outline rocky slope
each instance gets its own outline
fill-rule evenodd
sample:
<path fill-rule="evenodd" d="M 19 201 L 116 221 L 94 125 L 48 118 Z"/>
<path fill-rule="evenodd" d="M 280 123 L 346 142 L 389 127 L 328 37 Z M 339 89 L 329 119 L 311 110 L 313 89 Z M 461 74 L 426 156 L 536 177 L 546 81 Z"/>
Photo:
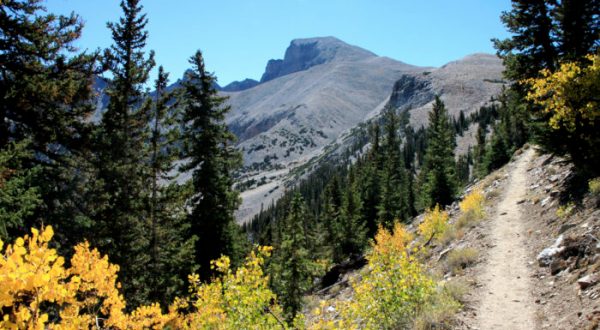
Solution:
<path fill-rule="evenodd" d="M 450 113 L 456 115 L 462 110 L 467 114 L 477 109 L 500 91 L 502 86 L 501 73 L 503 69 L 500 60 L 489 54 L 474 54 L 439 68 L 417 67 L 374 54 L 331 37 L 322 38 L 298 39 L 291 42 L 283 60 L 270 61 L 259 85 L 239 92 L 227 93 L 232 110 L 227 120 L 230 127 L 239 138 L 239 147 L 244 157 L 244 168 L 240 177 L 245 190 L 242 195 L 244 202 L 238 214 L 240 221 L 246 220 L 281 194 L 286 186 L 291 186 L 298 175 L 297 168 L 318 163 L 325 153 L 333 151 L 339 152 L 356 141 L 352 135 L 358 125 L 377 116 L 388 102 L 393 106 L 410 112 L 412 124 L 416 126 L 426 125 L 428 112 L 435 95 L 439 95 L 445 101 Z"/>
<path fill-rule="evenodd" d="M 383 108 L 388 104 L 404 111 L 410 111 L 412 125 L 426 125 L 428 112 L 435 95 L 440 95 L 451 115 L 456 115 L 462 110 L 467 114 L 477 109 L 500 91 L 503 84 L 501 77 L 502 68 L 501 61 L 491 54 L 474 54 L 437 68 L 415 66 L 385 57 L 381 57 L 359 47 L 350 45 L 333 37 L 294 39 L 286 51 L 283 59 L 269 61 L 260 82 L 249 79 L 234 82 L 224 87 L 214 86 L 228 97 L 232 109 L 225 121 L 238 138 L 238 147 L 243 153 L 244 165 L 238 176 L 242 193 L 243 202 L 237 217 L 242 223 L 278 197 L 300 177 L 323 161 L 332 161 L 331 155 L 344 153 L 345 148 L 357 144 L 357 135 L 365 135 L 360 126 L 378 116 Z M 98 110 L 91 120 L 99 120 L 108 100 L 103 92 L 107 81 L 98 78 L 94 87 L 98 93 Z M 458 150 L 466 150 L 466 146 L 473 143 L 472 133 L 462 140 Z M 173 89 L 181 85 L 180 79 L 168 88 Z M 184 180 L 188 177 L 183 175 L 180 179 Z"/>
<path fill-rule="evenodd" d="M 485 218 L 472 222 L 462 222 L 461 215 L 457 202 L 446 208 L 450 215 L 449 224 L 455 228 L 430 247 L 424 262 L 429 272 L 447 286 L 453 288 L 453 296 L 463 304 L 457 315 L 440 314 L 436 322 L 450 323 L 453 329 L 600 329 L 600 179 L 596 179 L 596 187 L 592 188 L 574 172 L 573 165 L 563 158 L 543 153 L 539 148 L 526 146 L 515 153 L 511 162 L 465 190 L 465 194 L 477 188 L 482 190 L 485 196 Z M 354 294 L 348 279 L 359 279 L 367 269 L 343 271 L 336 283 L 315 293 L 306 300 L 314 304 L 306 307 L 305 313 L 310 317 L 312 308 L 322 300 L 329 300 L 327 309 L 335 317 L 335 302 L 352 299 Z M 475 255 L 457 264 L 450 256 L 453 252 L 472 250 Z M 408 228 L 413 231 L 422 220 L 422 215 L 415 218 Z M 451 266 L 453 261 L 457 268 Z"/>

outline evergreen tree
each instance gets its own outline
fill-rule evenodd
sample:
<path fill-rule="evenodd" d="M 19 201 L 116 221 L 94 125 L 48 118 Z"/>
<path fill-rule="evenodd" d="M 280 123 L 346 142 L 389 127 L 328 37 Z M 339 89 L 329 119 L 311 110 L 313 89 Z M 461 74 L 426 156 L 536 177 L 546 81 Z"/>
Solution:
<path fill-rule="evenodd" d="M 385 124 L 384 128 L 385 134 L 385 138 L 381 148 L 384 158 L 381 172 L 380 193 L 381 198 L 378 207 L 378 215 L 379 223 L 388 229 L 393 228 L 394 220 L 406 221 L 410 218 L 410 213 L 408 203 L 408 181 L 403 156 L 401 152 L 401 143 L 398 131 L 400 127 L 400 122 L 395 110 L 390 108 L 385 111 Z"/>
<path fill-rule="evenodd" d="M 27 159 L 32 157 L 32 153 L 27 148 L 28 141 L 25 140 L 17 144 L 13 143 L 8 145 L 5 149 L 0 149 L 0 240 L 7 242 L 13 241 L 21 232 L 26 231 L 25 226 L 25 219 L 31 215 L 38 208 L 42 201 L 40 198 L 39 189 L 33 183 L 36 172 L 39 168 L 28 169 L 22 168 L 23 159 Z"/>
<path fill-rule="evenodd" d="M 78 15 L 60 16 L 46 12 L 41 0 L 11 0 L 0 3 L 0 116 L 0 150 L 10 152 L 13 143 L 17 143 L 21 151 L 34 157 L 19 157 L 21 164 L 14 163 L 14 157 L 12 166 L 26 172 L 36 167 L 35 179 L 27 180 L 31 187 L 23 187 L 37 190 L 41 202 L 34 212 L 29 212 L 21 219 L 24 225 L 21 229 L 37 226 L 42 218 L 45 224 L 53 224 L 58 231 L 57 242 L 63 251 L 70 251 L 72 246 L 65 246 L 68 237 L 77 242 L 83 239 L 78 210 L 81 204 L 76 201 L 77 193 L 73 188 L 79 184 L 75 159 L 87 146 L 89 126 L 85 119 L 93 109 L 90 87 L 93 75 L 97 70 L 97 54 L 76 53 L 73 43 L 80 37 L 83 25 Z"/>
<path fill-rule="evenodd" d="M 271 264 L 271 276 L 274 289 L 281 301 L 288 319 L 291 321 L 294 317 L 302 308 L 303 295 L 310 288 L 312 276 L 314 269 L 314 263 L 311 259 L 307 245 L 305 226 L 307 220 L 308 214 L 305 203 L 300 194 L 296 193 L 293 197 L 290 206 L 288 214 L 282 225 L 282 230 L 281 243 L 274 249 L 273 261 Z"/>
<path fill-rule="evenodd" d="M 98 204 L 92 216 L 95 221 L 93 244 L 109 255 L 115 263 L 121 265 L 119 276 L 126 297 L 134 302 L 133 307 L 148 300 L 149 282 L 147 268 L 150 259 L 149 232 L 147 205 L 150 193 L 151 181 L 151 170 L 149 166 L 146 143 L 149 138 L 149 117 L 151 105 L 143 89 L 150 71 L 154 65 L 153 53 L 147 58 L 144 51 L 147 35 L 145 28 L 147 21 L 145 14 L 141 14 L 142 8 L 138 0 L 121 1 L 123 16 L 118 23 L 108 23 L 114 42 L 107 57 L 107 64 L 113 76 L 107 91 L 110 101 L 97 134 L 97 157 L 95 163 L 100 184 L 96 197 Z"/>
<path fill-rule="evenodd" d="M 512 0 L 512 11 L 503 12 L 501 20 L 513 36 L 504 40 L 492 39 L 500 57 L 504 59 L 505 71 L 505 76 L 510 79 L 516 81 L 526 78 L 537 76 L 539 71 L 543 68 L 554 70 L 557 52 L 553 44 L 553 29 L 551 17 L 551 2 L 544 0 Z"/>
<path fill-rule="evenodd" d="M 468 159 L 468 155 L 464 154 L 466 155 L 460 155 L 456 163 L 456 169 L 457 179 L 458 183 L 462 186 L 466 185 L 469 181 L 470 177 L 470 172 Z"/>
<path fill-rule="evenodd" d="M 512 37 L 502 40 L 493 40 L 506 68 L 505 75 L 515 82 L 511 87 L 512 92 L 516 92 L 516 98 L 522 106 L 516 114 L 527 122 L 533 139 L 547 150 L 561 154 L 569 153 L 579 169 L 585 167 L 590 154 L 595 152 L 595 146 L 581 147 L 587 143 L 582 137 L 586 132 L 572 132 L 565 128 L 553 129 L 550 125 L 551 114 L 533 102 L 526 102 L 525 97 L 530 86 L 523 82 L 530 78 L 539 78 L 542 68 L 552 72 L 559 68 L 559 63 L 567 61 L 583 64 L 590 63 L 585 54 L 595 54 L 599 50 L 598 36 L 600 32 L 599 18 L 600 14 L 600 2 L 596 0 L 565 0 L 549 1 L 539 0 L 533 1 L 513 0 L 512 10 L 504 13 L 501 18 Z"/>
<path fill-rule="evenodd" d="M 151 173 L 151 188 L 149 204 L 150 239 L 150 257 L 149 261 L 150 285 L 150 301 L 162 301 L 165 306 L 178 294 L 184 293 L 187 286 L 187 275 L 195 271 L 194 262 L 194 246 L 196 237 L 191 235 L 191 229 L 187 217 L 186 202 L 191 196 L 191 190 L 189 185 L 180 186 L 176 181 L 175 163 L 179 160 L 180 151 L 179 144 L 180 140 L 179 113 L 176 108 L 170 105 L 174 94 L 166 91 L 168 83 L 168 75 L 160 66 L 158 73 L 158 77 L 155 84 L 155 92 L 156 96 L 153 105 L 150 122 L 152 127 L 149 145 L 149 150 Z"/>
<path fill-rule="evenodd" d="M 340 245 L 340 255 L 346 256 L 362 252 L 366 242 L 366 235 L 367 233 L 364 219 L 362 217 L 362 205 L 357 186 L 358 185 L 354 177 L 354 173 L 352 170 L 349 174 L 348 184 L 344 194 L 340 217 L 340 235 L 339 239 Z"/>
<path fill-rule="evenodd" d="M 371 148 L 368 153 L 362 169 L 359 174 L 358 184 L 360 189 L 360 195 L 362 207 L 362 217 L 365 221 L 368 235 L 370 237 L 374 236 L 377 230 L 378 218 L 378 206 L 380 203 L 380 178 L 379 173 L 381 169 L 380 134 L 380 128 L 377 123 L 370 128 L 371 138 Z"/>
<path fill-rule="evenodd" d="M 599 49 L 600 45 L 599 41 L 600 29 L 600 1 L 596 0 L 561 0 L 555 7 L 553 11 L 553 15 L 556 34 L 556 38 L 559 42 L 557 51 L 558 55 L 562 60 L 573 61 L 578 61 L 583 59 L 587 54 L 594 53 Z"/>
<path fill-rule="evenodd" d="M 457 189 L 454 154 L 455 143 L 455 139 L 448 115 L 444 105 L 440 98 L 436 97 L 432 110 L 429 114 L 429 125 L 427 129 L 427 138 L 428 144 L 422 168 L 420 174 L 420 205 L 422 209 L 430 208 L 438 204 L 442 206 L 451 204 L 454 199 Z"/>
<path fill-rule="evenodd" d="M 214 87 L 215 78 L 206 71 L 202 54 L 199 50 L 190 60 L 193 69 L 187 72 L 187 78 L 184 82 L 181 100 L 184 111 L 184 123 L 186 146 L 185 155 L 190 161 L 181 169 L 185 171 L 193 170 L 192 183 L 194 196 L 192 200 L 193 207 L 190 218 L 193 233 L 199 237 L 196 244 L 195 259 L 200 268 L 200 274 L 205 281 L 211 276 L 210 261 L 216 259 L 222 255 L 226 255 L 230 257 L 234 265 L 238 265 L 245 255 L 246 245 L 240 227 L 235 223 L 234 212 L 239 204 L 239 195 L 233 188 L 233 180 L 231 172 L 240 165 L 241 156 L 233 147 L 235 138 L 224 123 L 225 115 L 231 107 L 223 105 L 226 99 L 218 95 Z"/>
<path fill-rule="evenodd" d="M 476 136 L 476 141 L 477 143 L 475 147 L 474 156 L 474 172 L 476 176 L 481 178 L 488 174 L 487 167 L 484 161 L 485 154 L 486 138 L 486 131 L 483 125 L 478 125 Z"/>

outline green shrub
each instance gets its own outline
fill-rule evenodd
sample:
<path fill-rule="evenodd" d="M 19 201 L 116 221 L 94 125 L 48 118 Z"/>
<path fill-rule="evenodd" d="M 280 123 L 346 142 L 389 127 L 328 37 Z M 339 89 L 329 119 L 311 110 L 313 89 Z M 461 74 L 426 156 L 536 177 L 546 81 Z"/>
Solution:
<path fill-rule="evenodd" d="M 455 249 L 449 253 L 446 259 L 446 270 L 455 274 L 459 272 L 463 269 L 474 263 L 477 259 L 478 255 L 478 251 L 473 248 L 464 248 L 462 249 Z"/>

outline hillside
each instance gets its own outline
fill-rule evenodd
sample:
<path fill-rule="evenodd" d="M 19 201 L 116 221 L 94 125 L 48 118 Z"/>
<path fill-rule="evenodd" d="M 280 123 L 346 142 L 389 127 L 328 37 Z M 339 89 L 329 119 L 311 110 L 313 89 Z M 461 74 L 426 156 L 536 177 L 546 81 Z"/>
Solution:
<path fill-rule="evenodd" d="M 435 95 L 439 95 L 446 104 L 450 114 L 457 116 L 461 110 L 467 115 L 477 110 L 500 92 L 503 82 L 501 78 L 502 64 L 496 56 L 485 54 L 474 54 L 437 68 L 412 66 L 395 60 L 379 56 L 331 37 L 323 38 L 299 39 L 292 41 L 277 70 L 273 69 L 273 61 L 268 63 L 265 75 L 270 78 L 262 80 L 261 84 L 239 92 L 227 93 L 232 110 L 226 121 L 239 139 L 238 146 L 243 153 L 244 167 L 240 175 L 240 181 L 244 182 L 243 203 L 238 212 L 238 220 L 244 222 L 281 195 L 285 188 L 293 185 L 297 178 L 295 169 L 320 163 L 320 159 L 333 151 L 340 152 L 354 143 L 353 135 L 359 124 L 377 117 L 387 103 L 410 113 L 412 126 L 419 127 L 427 124 L 427 115 Z M 463 143 L 474 143 L 472 139 Z"/>
<path fill-rule="evenodd" d="M 590 188 L 574 174 L 572 164 L 562 158 L 544 153 L 536 147 L 527 146 L 516 152 L 511 162 L 466 189 L 463 196 L 481 189 L 485 197 L 483 218 L 466 218 L 458 202 L 446 208 L 450 216 L 448 229 L 430 247 L 424 260 L 426 271 L 439 281 L 462 306 L 456 311 L 449 305 L 423 317 L 425 324 L 435 324 L 456 329 L 597 329 L 600 319 L 600 310 L 597 301 L 600 297 L 600 245 L 597 234 L 600 230 L 598 204 L 600 196 L 597 190 Z M 354 290 L 370 270 L 366 267 L 355 270 L 351 261 L 336 267 L 340 272 L 336 282 L 330 283 L 307 298 L 310 303 L 304 311 L 311 323 L 314 317 L 337 320 L 339 311 L 338 305 L 354 299 Z M 407 228 L 414 233 L 424 218 L 420 214 Z M 313 315 L 313 308 L 323 309 L 323 314 Z"/>

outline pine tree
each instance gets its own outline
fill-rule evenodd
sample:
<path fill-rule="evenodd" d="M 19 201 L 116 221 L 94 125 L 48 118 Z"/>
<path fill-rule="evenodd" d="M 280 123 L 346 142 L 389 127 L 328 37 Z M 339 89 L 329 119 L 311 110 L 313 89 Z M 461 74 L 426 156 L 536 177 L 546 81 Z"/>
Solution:
<path fill-rule="evenodd" d="M 365 163 L 360 173 L 358 182 L 360 190 L 360 195 L 362 207 L 362 217 L 365 221 L 369 238 L 373 237 L 377 231 L 378 219 L 378 206 L 380 202 L 380 178 L 379 173 L 381 168 L 380 135 L 380 128 L 377 123 L 370 128 L 371 132 L 371 148 L 366 156 Z"/>
<path fill-rule="evenodd" d="M 149 296 L 151 301 L 161 301 L 166 306 L 176 295 L 184 292 L 187 287 L 187 275 L 195 271 L 194 262 L 194 246 L 196 237 L 191 234 L 190 226 L 187 220 L 186 200 L 191 197 L 191 190 L 189 185 L 180 186 L 176 181 L 176 174 L 175 164 L 179 159 L 180 151 L 179 144 L 180 140 L 179 113 L 178 109 L 172 106 L 173 93 L 167 92 L 168 75 L 160 66 L 158 72 L 158 77 L 155 84 L 155 95 L 150 122 L 152 127 L 149 144 L 151 175 L 152 180 L 149 204 L 150 240 L 150 257 L 149 261 L 150 285 L 150 291 Z"/>
<path fill-rule="evenodd" d="M 552 39 L 553 29 L 551 15 L 551 3 L 545 0 L 512 0 L 512 11 L 503 12 L 501 20 L 513 36 L 504 40 L 492 39 L 500 57 L 504 59 L 505 70 L 505 76 L 510 79 L 516 81 L 526 78 L 536 76 L 542 68 L 555 69 L 557 52 Z"/>
<path fill-rule="evenodd" d="M 41 203 L 39 188 L 35 186 L 32 182 L 36 176 L 35 172 L 39 170 L 39 167 L 28 169 L 22 167 L 23 159 L 28 159 L 32 158 L 32 154 L 27 148 L 28 141 L 24 140 L 19 143 L 11 143 L 4 149 L 0 149 L 0 240 L 7 242 L 13 241 L 26 228 L 25 219 L 34 213 Z"/>
<path fill-rule="evenodd" d="M 273 258 L 271 265 L 271 276 L 274 289 L 280 299 L 285 311 L 287 317 L 290 322 L 302 308 L 303 296 L 306 291 L 310 288 L 312 276 L 314 269 L 314 262 L 311 260 L 306 238 L 305 223 L 308 216 L 305 203 L 300 194 L 296 193 L 293 197 L 289 209 L 288 214 L 282 225 L 282 235 L 280 245 L 275 247 Z"/>
<path fill-rule="evenodd" d="M 423 165 L 420 174 L 420 205 L 422 209 L 430 208 L 438 204 L 442 206 L 451 204 L 454 199 L 456 193 L 457 187 L 454 155 L 455 139 L 448 115 L 444 105 L 440 98 L 436 96 L 432 111 L 429 112 L 429 125 L 427 129 L 427 147 Z"/>
<path fill-rule="evenodd" d="M 206 71 L 202 53 L 198 50 L 190 60 L 192 68 L 183 84 L 183 91 L 181 101 L 184 111 L 184 123 L 186 146 L 185 155 L 190 160 L 181 170 L 186 171 L 193 170 L 192 183 L 194 196 L 192 200 L 193 208 L 190 218 L 193 233 L 199 237 L 196 244 L 195 259 L 200 268 L 200 274 L 205 281 L 211 276 L 210 261 L 225 255 L 230 257 L 234 265 L 239 265 L 245 254 L 245 240 L 242 236 L 241 228 L 235 223 L 234 212 L 239 204 L 239 195 L 233 188 L 233 178 L 231 172 L 240 165 L 241 156 L 233 147 L 235 138 L 224 123 L 225 115 L 231 107 L 223 105 L 226 99 L 218 95 L 214 87 L 215 78 Z"/>
<path fill-rule="evenodd" d="M 400 122 L 395 110 L 390 108 L 385 111 L 385 124 L 384 128 L 385 134 L 385 138 L 381 147 L 384 159 L 380 177 L 380 194 L 381 198 L 377 208 L 379 223 L 389 229 L 393 228 L 394 220 L 407 221 L 410 216 L 408 201 L 408 181 L 403 156 L 401 152 L 401 143 L 398 131 L 400 127 Z"/>
<path fill-rule="evenodd" d="M 107 91 L 110 101 L 97 134 L 97 158 L 95 162 L 100 186 L 97 193 L 98 207 L 92 215 L 95 222 L 94 235 L 91 242 L 105 253 L 109 254 L 114 262 L 121 265 L 119 276 L 126 296 L 136 305 L 146 301 L 148 297 L 149 285 L 148 273 L 146 269 L 150 258 L 149 231 L 147 204 L 150 194 L 151 178 L 146 142 L 149 138 L 149 113 L 152 107 L 143 89 L 150 71 L 154 65 L 152 52 L 147 59 L 144 50 L 148 34 L 145 30 L 147 21 L 138 0 L 121 1 L 123 16 L 118 23 L 108 23 L 114 42 L 107 57 L 107 63 L 113 76 Z"/>
<path fill-rule="evenodd" d="M 345 257 L 353 254 L 357 254 L 361 253 L 366 243 L 367 232 L 364 219 L 362 217 L 362 205 L 358 191 L 358 185 L 355 178 L 354 171 L 350 171 L 349 175 L 347 187 L 345 191 L 341 209 L 340 220 L 340 235 L 339 240 L 340 244 L 340 254 Z"/>
<path fill-rule="evenodd" d="M 555 7 L 553 11 L 554 25 L 559 43 L 557 51 L 558 55 L 562 60 L 573 61 L 578 61 L 583 59 L 587 54 L 594 53 L 600 48 L 600 45 L 598 41 L 600 33 L 600 25 L 599 21 L 600 13 L 600 1 L 594 0 L 561 0 Z"/>
<path fill-rule="evenodd" d="M 34 212 L 27 212 L 23 219 L 25 228 L 38 225 L 41 218 L 48 224 L 54 225 L 60 233 L 57 239 L 59 247 L 64 246 L 69 237 L 77 242 L 83 240 L 78 211 L 80 205 L 74 187 L 80 184 L 78 175 L 77 162 L 71 161 L 86 149 L 89 127 L 85 119 L 93 109 L 90 87 L 93 75 L 97 70 L 97 53 L 77 53 L 72 44 L 81 36 L 83 25 L 78 15 L 60 16 L 46 12 L 41 0 L 8 0 L 0 4 L 0 136 L 0 150 L 7 151 L 14 142 L 26 149 L 22 151 L 33 156 L 20 158 L 21 164 L 12 164 L 25 172 L 36 167 L 35 178 L 29 181 L 40 195 L 41 202 Z M 71 245 L 62 249 L 71 251 Z M 30 141 L 22 144 L 24 140 Z"/>

